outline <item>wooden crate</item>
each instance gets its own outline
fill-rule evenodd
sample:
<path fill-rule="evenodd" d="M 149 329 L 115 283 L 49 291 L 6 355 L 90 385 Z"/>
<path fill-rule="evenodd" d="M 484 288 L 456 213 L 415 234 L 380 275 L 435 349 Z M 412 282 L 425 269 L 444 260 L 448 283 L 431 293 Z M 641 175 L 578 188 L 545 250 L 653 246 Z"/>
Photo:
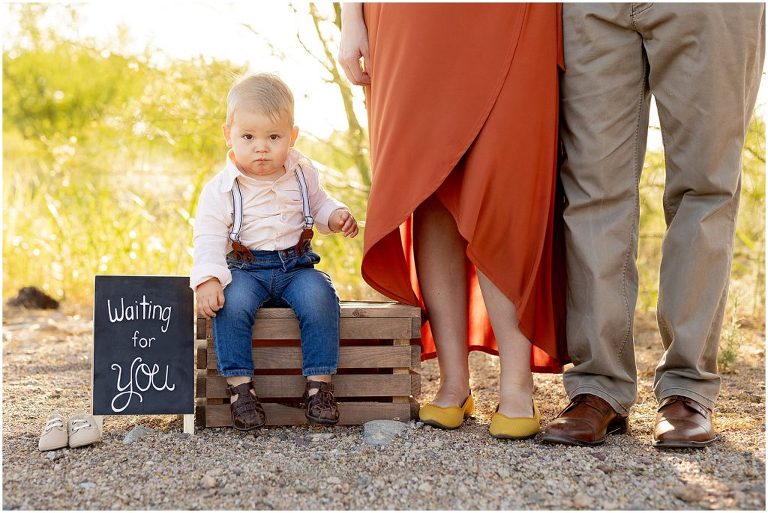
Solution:
<path fill-rule="evenodd" d="M 340 425 L 358 425 L 370 420 L 385 419 L 406 421 L 417 416 L 418 405 L 412 397 L 420 394 L 420 334 L 421 320 L 419 308 L 391 302 L 341 302 L 340 355 L 338 373 L 333 380 L 340 411 Z M 303 408 L 297 407 L 304 390 L 305 379 L 301 374 L 302 364 L 298 321 L 290 308 L 261 308 L 257 314 L 253 332 L 254 387 L 266 413 L 268 425 L 298 425 L 307 423 Z M 232 426 L 225 378 L 218 374 L 212 334 L 212 322 L 198 317 L 197 328 L 197 365 L 196 420 L 199 427 L 221 427 Z"/>

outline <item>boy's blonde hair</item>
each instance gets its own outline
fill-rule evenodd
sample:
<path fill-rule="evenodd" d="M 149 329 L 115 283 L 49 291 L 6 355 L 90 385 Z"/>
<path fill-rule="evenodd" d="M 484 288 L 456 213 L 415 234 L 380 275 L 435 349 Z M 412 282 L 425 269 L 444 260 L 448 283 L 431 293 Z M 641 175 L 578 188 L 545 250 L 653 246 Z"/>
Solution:
<path fill-rule="evenodd" d="M 232 126 L 235 110 L 242 106 L 247 105 L 261 113 L 269 116 L 274 119 L 278 118 L 284 113 L 289 115 L 292 127 L 294 122 L 294 103 L 293 94 L 285 83 L 278 76 L 268 73 L 257 73 L 245 77 L 239 80 L 230 90 L 227 97 L 227 105 L 226 126 Z"/>

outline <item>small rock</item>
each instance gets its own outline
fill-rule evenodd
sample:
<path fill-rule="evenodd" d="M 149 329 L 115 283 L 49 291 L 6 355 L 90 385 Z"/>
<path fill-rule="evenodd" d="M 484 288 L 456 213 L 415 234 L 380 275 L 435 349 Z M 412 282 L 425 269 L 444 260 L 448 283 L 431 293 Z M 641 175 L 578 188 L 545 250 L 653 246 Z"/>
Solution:
<path fill-rule="evenodd" d="M 605 461 L 607 459 L 607 455 L 603 452 L 598 451 L 593 453 L 592 452 L 591 456 L 601 461 Z"/>
<path fill-rule="evenodd" d="M 326 481 L 327 483 L 336 485 L 341 484 L 341 480 L 337 477 L 336 476 L 332 476 L 326 479 Z"/>
<path fill-rule="evenodd" d="M 24 287 L 19 290 L 18 295 L 12 298 L 8 301 L 8 305 L 15 306 L 20 306 L 29 309 L 59 309 L 59 302 L 49 296 L 44 292 L 36 287 Z"/>
<path fill-rule="evenodd" d="M 58 472 L 61 471 L 62 467 L 62 465 L 61 464 L 58 464 L 54 465 L 54 472 Z"/>
<path fill-rule="evenodd" d="M 363 440 L 365 444 L 372 446 L 385 446 L 392 442 L 396 437 L 407 429 L 407 424 L 398 421 L 386 420 L 375 420 L 364 423 Z"/>
<path fill-rule="evenodd" d="M 82 482 L 78 485 L 82 488 L 87 489 L 94 489 L 96 486 L 96 484 L 92 482 Z"/>
<path fill-rule="evenodd" d="M 601 463 L 596 466 L 597 469 L 605 473 L 606 474 L 612 473 L 615 469 L 615 467 L 614 466 L 609 464 Z"/>
<path fill-rule="evenodd" d="M 49 451 L 43 456 L 47 459 L 51 461 L 54 461 L 62 457 L 62 454 L 57 451 Z"/>
<path fill-rule="evenodd" d="M 144 427 L 143 425 L 139 425 L 134 428 L 128 433 L 126 435 L 123 440 L 123 444 L 130 444 L 135 442 L 141 438 L 147 435 L 154 433 L 155 431 L 150 428 Z"/>
<path fill-rule="evenodd" d="M 741 505 L 746 499 L 746 494 L 745 494 L 741 492 L 736 492 L 732 495 L 734 500 L 737 505 Z"/>
<path fill-rule="evenodd" d="M 220 491 L 221 496 L 222 495 L 231 496 L 231 495 L 235 495 L 239 494 L 239 490 L 232 488 L 225 488 Z"/>
<path fill-rule="evenodd" d="M 329 440 L 335 437 L 334 433 L 316 433 L 305 436 L 308 441 L 317 442 Z"/>
<path fill-rule="evenodd" d="M 418 490 L 422 492 L 428 493 L 432 492 L 433 488 L 433 487 L 430 483 L 426 482 L 419 484 Z"/>
<path fill-rule="evenodd" d="M 503 467 L 496 471 L 497 474 L 500 478 L 505 479 L 509 477 L 510 473 L 508 469 Z"/>
<path fill-rule="evenodd" d="M 696 502 L 701 501 L 707 492 L 700 486 L 696 484 L 686 484 L 677 487 L 672 490 L 673 495 L 679 499 L 688 502 Z"/>
<path fill-rule="evenodd" d="M 593 505 L 593 500 L 590 496 L 582 492 L 578 492 L 573 498 L 573 506 L 580 508 L 585 508 L 589 507 Z"/>
<path fill-rule="evenodd" d="M 216 480 L 210 473 L 206 473 L 201 480 L 201 485 L 203 488 L 210 489 L 215 488 L 217 484 Z"/>

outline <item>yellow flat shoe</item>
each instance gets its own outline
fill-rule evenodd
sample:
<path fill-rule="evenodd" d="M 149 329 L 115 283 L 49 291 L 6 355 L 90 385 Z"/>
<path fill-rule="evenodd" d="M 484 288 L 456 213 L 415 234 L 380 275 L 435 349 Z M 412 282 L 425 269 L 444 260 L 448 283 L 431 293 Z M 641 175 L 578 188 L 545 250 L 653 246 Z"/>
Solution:
<path fill-rule="evenodd" d="M 534 417 L 508 417 L 498 412 L 493 415 L 489 429 L 491 436 L 501 439 L 524 439 L 531 438 L 539 432 L 540 426 L 540 413 L 535 403 L 533 403 Z"/>
<path fill-rule="evenodd" d="M 475 407 L 472 395 L 470 394 L 461 407 L 441 407 L 430 403 L 420 407 L 419 414 L 419 420 L 425 424 L 443 429 L 455 429 L 461 426 L 465 418 L 470 416 L 474 413 Z"/>

